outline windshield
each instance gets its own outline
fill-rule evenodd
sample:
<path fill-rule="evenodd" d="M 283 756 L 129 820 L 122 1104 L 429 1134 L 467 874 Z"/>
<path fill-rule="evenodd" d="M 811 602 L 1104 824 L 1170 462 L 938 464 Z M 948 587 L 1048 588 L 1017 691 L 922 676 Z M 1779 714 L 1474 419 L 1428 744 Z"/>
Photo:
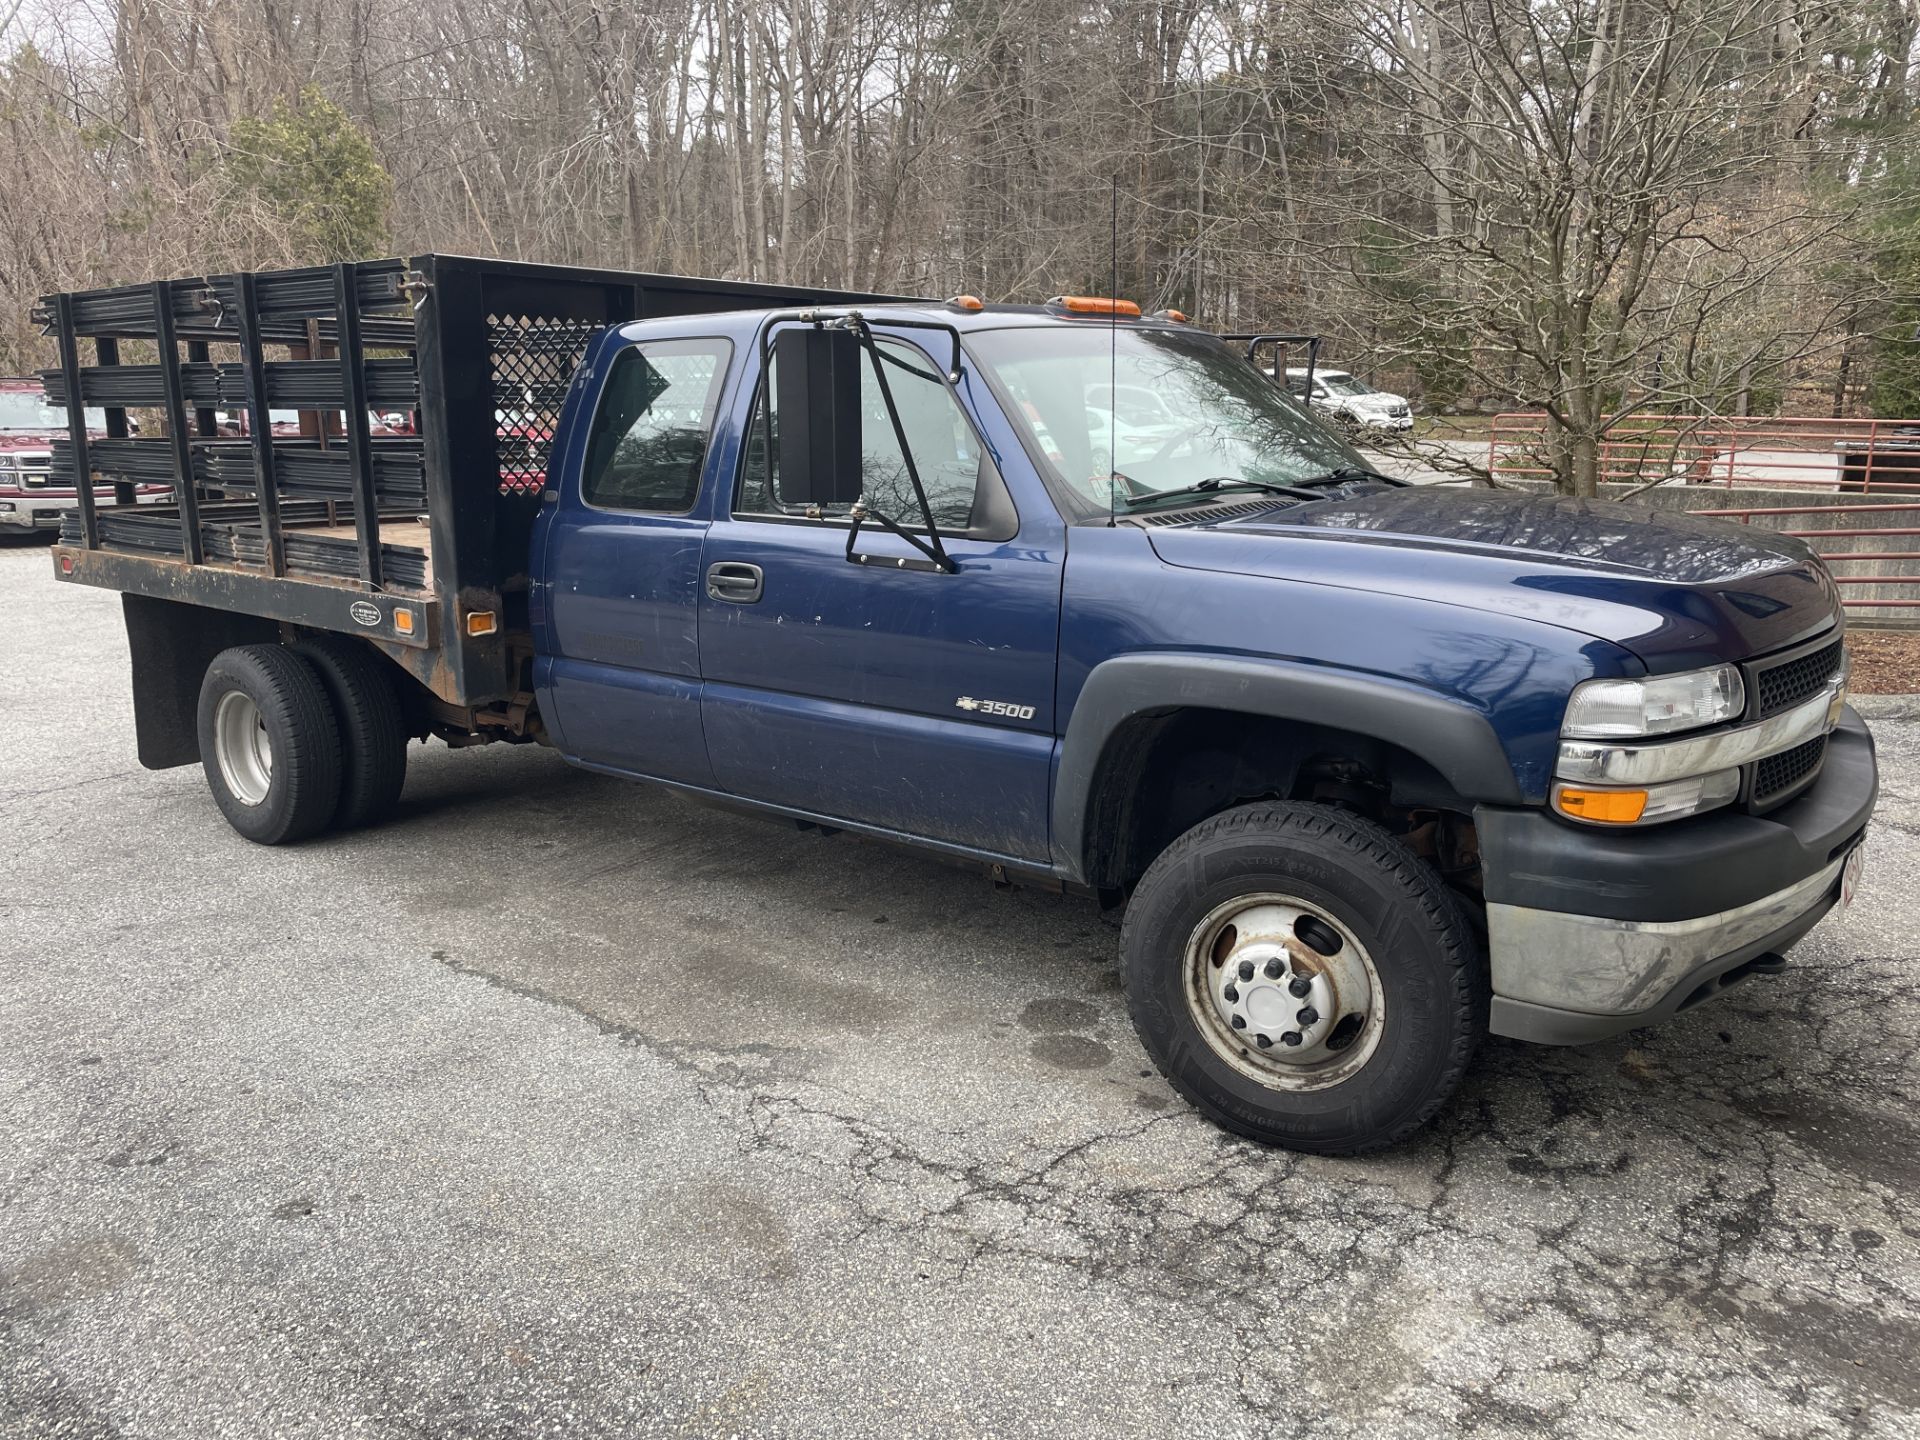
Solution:
<path fill-rule="evenodd" d="M 1332 395 L 1344 397 L 1356 397 L 1373 393 L 1370 387 L 1343 372 L 1330 372 L 1322 374 L 1320 378 L 1326 390 Z"/>
<path fill-rule="evenodd" d="M 1102 514 L 1112 505 L 1118 511 L 1151 507 L 1155 496 L 1207 482 L 1296 483 L 1344 466 L 1364 467 L 1361 457 L 1258 370 L 1210 336 L 1187 332 L 1089 325 L 997 330 L 970 334 L 967 342 L 1010 400 L 1015 414 L 1070 494 Z M 1148 406 L 1128 403 L 1142 395 L 1156 402 Z"/>
<path fill-rule="evenodd" d="M 68 423 L 66 408 L 48 404 L 42 395 L 26 391 L 0 391 L 0 432 L 11 431 L 43 432 L 64 431 Z M 89 428 L 104 428 L 104 413 L 91 406 L 85 412 Z"/>

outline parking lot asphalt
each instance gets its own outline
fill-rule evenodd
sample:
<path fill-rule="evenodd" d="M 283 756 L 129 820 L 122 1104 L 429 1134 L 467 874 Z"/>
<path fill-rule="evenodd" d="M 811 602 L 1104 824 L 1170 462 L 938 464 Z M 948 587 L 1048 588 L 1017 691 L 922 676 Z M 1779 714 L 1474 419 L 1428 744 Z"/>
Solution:
<path fill-rule="evenodd" d="M 53 582 L 45 547 L 0 546 L 0 1436 L 21 1437 L 1280 1435 L 1303 1437 L 1913 1435 L 1920 1426 L 1920 885 L 1920 722 L 1879 723 L 1885 787 L 1859 903 L 1806 940 L 1788 970 L 1668 1026 L 1577 1051 L 1488 1042 L 1441 1122 L 1396 1152 L 1337 1162 L 1260 1149 L 1203 1123 L 1148 1070 L 1116 988 L 1114 928 L 1088 902 L 1016 890 L 908 853 L 778 828 L 572 769 L 541 749 L 415 747 L 401 813 L 388 827 L 276 851 L 249 846 L 223 824 L 197 771 L 137 767 L 117 598 Z"/>

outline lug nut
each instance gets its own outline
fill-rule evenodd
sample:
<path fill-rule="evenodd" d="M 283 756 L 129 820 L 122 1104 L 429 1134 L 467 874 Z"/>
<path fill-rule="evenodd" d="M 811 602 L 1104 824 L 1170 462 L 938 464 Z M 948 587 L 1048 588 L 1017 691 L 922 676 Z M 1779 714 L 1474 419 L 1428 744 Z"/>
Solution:
<path fill-rule="evenodd" d="M 1272 1041 L 1266 1034 L 1257 1034 L 1255 1038 L 1258 1046 L 1263 1049 L 1271 1047 Z"/>
<path fill-rule="evenodd" d="M 1243 960 L 1238 967 L 1239 978 L 1244 981 L 1248 981 L 1252 979 L 1255 973 L 1255 968 L 1251 960 Z"/>
<path fill-rule="evenodd" d="M 1300 1009 L 1297 1013 L 1296 1020 L 1303 1028 L 1310 1027 L 1318 1023 L 1320 1016 L 1314 1008 L 1308 1006 Z"/>
<path fill-rule="evenodd" d="M 1278 979 L 1283 972 L 1282 962 L 1276 957 L 1268 960 L 1263 971 L 1268 979 Z"/>
<path fill-rule="evenodd" d="M 1283 1033 L 1280 1038 L 1283 1044 L 1290 1047 L 1297 1047 L 1303 1043 L 1303 1037 L 1297 1032 L 1289 1031 Z"/>
<path fill-rule="evenodd" d="M 1239 997 L 1239 993 L 1236 987 L 1230 984 L 1225 989 L 1223 993 L 1226 1000 L 1230 1003 L 1234 1003 L 1238 1001 Z"/>
<path fill-rule="evenodd" d="M 1237 1014 L 1231 1017 L 1231 1023 L 1233 1028 L 1237 1030 L 1244 1029 L 1247 1023 L 1245 1017 Z"/>
<path fill-rule="evenodd" d="M 1311 991 L 1311 982 L 1304 976 L 1296 975 L 1289 985 L 1289 991 L 1296 998 L 1303 998 Z"/>

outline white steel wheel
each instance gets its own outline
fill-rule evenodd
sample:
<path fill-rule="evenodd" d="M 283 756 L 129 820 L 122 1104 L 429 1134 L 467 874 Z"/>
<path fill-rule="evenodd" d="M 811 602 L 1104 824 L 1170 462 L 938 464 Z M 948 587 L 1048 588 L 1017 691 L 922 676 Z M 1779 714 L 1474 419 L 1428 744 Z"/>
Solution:
<path fill-rule="evenodd" d="M 1340 1084 L 1366 1066 L 1378 1045 L 1386 1020 L 1386 997 L 1372 959 L 1359 939 L 1330 911 L 1294 896 L 1264 893 L 1237 898 L 1215 908 L 1194 928 L 1184 956 L 1187 1001 L 1198 1032 L 1223 1060 L 1262 1085 L 1289 1091 L 1312 1091 Z"/>
<path fill-rule="evenodd" d="M 341 794 L 341 737 L 332 705 L 315 669 L 292 649 L 276 644 L 254 644 L 223 650 L 207 665 L 195 718 L 198 747 L 211 794 L 231 826 L 247 839 L 270 846 L 305 839 L 327 827 Z"/>
<path fill-rule="evenodd" d="M 1170 1084 L 1216 1124 L 1263 1142 L 1326 1154 L 1355 1154 L 1404 1139 L 1432 1117 L 1456 1087 L 1486 1022 L 1487 990 L 1484 957 L 1461 905 L 1435 871 L 1374 821 L 1322 803 L 1269 801 L 1237 806 L 1201 822 L 1171 843 L 1147 869 L 1130 896 L 1122 933 L 1122 970 L 1131 1016 L 1145 1049 Z"/>
<path fill-rule="evenodd" d="M 215 760 L 234 798 L 244 805 L 255 806 L 264 803 L 270 790 L 273 766 L 271 742 L 264 717 L 251 696 L 233 689 L 222 695 L 217 703 L 214 720 Z"/>

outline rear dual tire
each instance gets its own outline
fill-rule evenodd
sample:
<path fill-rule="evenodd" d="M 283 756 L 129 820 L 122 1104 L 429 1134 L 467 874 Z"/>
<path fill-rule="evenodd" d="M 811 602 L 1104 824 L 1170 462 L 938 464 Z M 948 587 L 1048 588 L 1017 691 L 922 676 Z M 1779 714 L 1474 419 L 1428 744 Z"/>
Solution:
<path fill-rule="evenodd" d="M 409 736 L 401 703 L 382 661 L 363 644 L 327 636 L 300 643 L 294 652 L 308 662 L 328 692 L 342 742 L 341 796 L 332 821 L 335 828 L 355 828 L 376 824 L 390 816 L 404 784 Z"/>
<path fill-rule="evenodd" d="M 202 683 L 197 715 L 200 756 L 212 796 L 230 825 L 245 838 L 263 845 L 293 844 L 332 828 L 370 824 L 389 813 L 404 781 L 407 734 L 398 699 L 375 658 L 329 638 L 292 647 L 262 643 L 224 650 L 211 662 Z"/>

